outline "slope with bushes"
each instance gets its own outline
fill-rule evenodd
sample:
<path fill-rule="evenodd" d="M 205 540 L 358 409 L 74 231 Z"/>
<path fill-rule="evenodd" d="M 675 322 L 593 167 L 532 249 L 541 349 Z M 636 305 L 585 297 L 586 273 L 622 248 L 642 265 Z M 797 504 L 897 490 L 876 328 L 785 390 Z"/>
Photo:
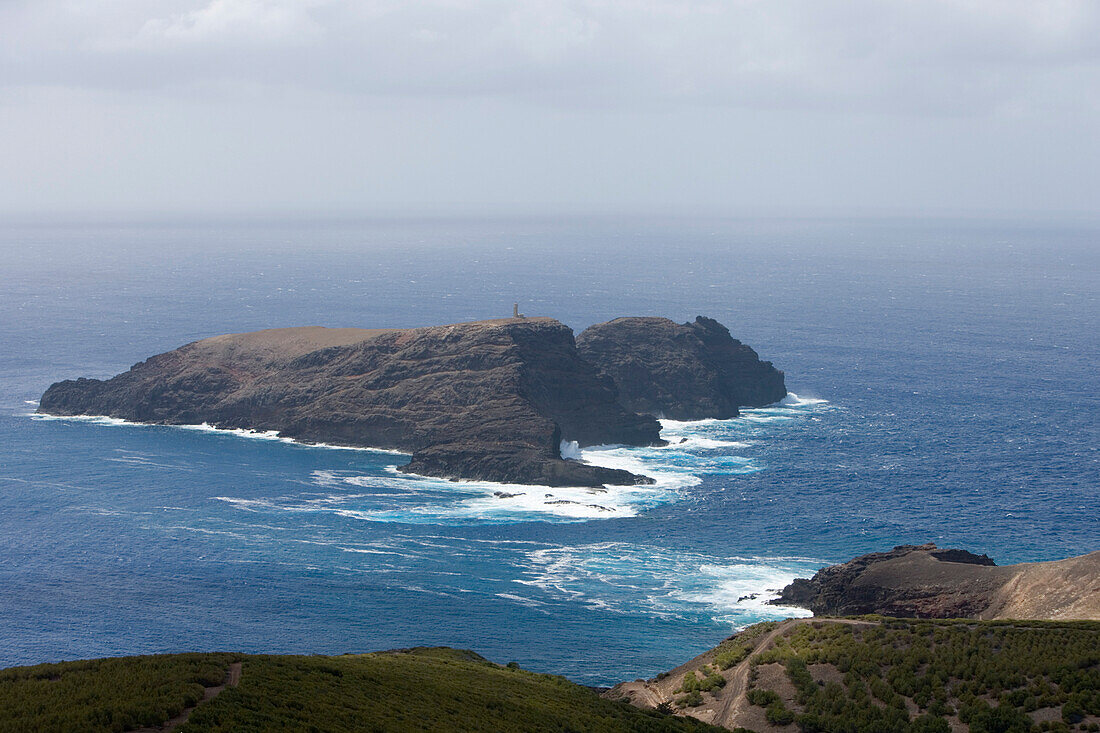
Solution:
<path fill-rule="evenodd" d="M 862 618 L 854 619 L 806 619 L 753 627 L 674 671 L 676 675 L 616 686 L 607 695 L 643 706 L 664 704 L 702 720 L 735 729 L 816 733 L 1017 733 L 1100 730 L 1100 622 L 993 621 Z M 724 668 L 720 661 L 738 658 L 727 650 L 744 649 L 743 660 Z"/>
<path fill-rule="evenodd" d="M 224 681 L 230 664 L 242 662 L 240 683 L 197 705 L 179 729 L 180 733 L 272 731 L 309 731 L 320 733 L 375 731 L 566 731 L 675 733 L 718 730 L 698 721 L 644 710 L 600 698 L 596 693 L 563 678 L 490 663 L 474 653 L 448 649 L 428 648 L 339 657 L 205 654 L 164 655 L 50 664 L 0 671 L 0 733 L 83 731 L 95 733 L 157 727 L 202 699 L 204 687 Z"/>

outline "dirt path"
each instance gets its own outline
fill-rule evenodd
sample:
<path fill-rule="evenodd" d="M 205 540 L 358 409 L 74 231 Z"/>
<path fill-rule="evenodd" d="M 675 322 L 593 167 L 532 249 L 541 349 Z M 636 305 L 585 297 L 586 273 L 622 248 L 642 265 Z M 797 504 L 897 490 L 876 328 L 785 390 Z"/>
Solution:
<path fill-rule="evenodd" d="M 677 714 L 690 716 L 711 724 L 732 728 L 737 726 L 751 710 L 747 695 L 753 658 L 774 645 L 778 638 L 789 633 L 799 625 L 818 622 L 851 625 L 875 626 L 877 622 L 852 619 L 812 618 L 786 619 L 769 632 L 757 639 L 750 654 L 743 660 L 729 669 L 720 671 L 727 683 L 713 694 L 713 700 L 704 706 L 682 710 Z M 699 670 L 714 662 L 712 652 L 706 652 L 655 680 L 638 680 L 619 684 L 610 692 L 613 698 L 625 697 L 636 706 L 654 708 L 665 702 L 670 702 L 675 698 L 684 674 Z"/>
<path fill-rule="evenodd" d="M 236 687 L 240 682 L 242 671 L 242 662 L 237 662 L 230 665 L 225 681 L 220 685 L 205 688 L 203 699 L 198 704 L 211 700 L 228 687 Z M 132 730 L 131 733 L 166 733 L 176 730 L 186 722 L 196 706 L 184 709 L 179 715 L 172 718 L 159 727 L 147 727 Z"/>
<path fill-rule="evenodd" d="M 848 619 L 835 619 L 807 618 L 805 619 L 790 619 L 781 623 L 777 628 L 765 635 L 755 647 L 753 653 L 725 674 L 728 683 L 722 688 L 720 705 L 716 708 L 714 718 L 708 722 L 726 727 L 735 727 L 735 719 L 749 708 L 747 695 L 749 677 L 751 668 L 750 661 L 756 654 L 769 648 L 778 637 L 789 632 L 793 626 L 818 621 L 851 625 L 864 625 L 869 626 L 878 625 L 877 622 Z"/>
<path fill-rule="evenodd" d="M 749 677 L 751 668 L 750 661 L 754 655 L 770 647 L 778 637 L 787 633 L 793 625 L 798 624 L 799 620 L 788 620 L 780 624 L 777 628 L 765 635 L 755 647 L 753 653 L 749 654 L 744 660 L 733 667 L 726 675 L 727 683 L 723 688 L 721 705 L 716 709 L 714 718 L 711 722 L 716 725 L 731 727 L 735 717 L 748 706 L 747 694 Z"/>

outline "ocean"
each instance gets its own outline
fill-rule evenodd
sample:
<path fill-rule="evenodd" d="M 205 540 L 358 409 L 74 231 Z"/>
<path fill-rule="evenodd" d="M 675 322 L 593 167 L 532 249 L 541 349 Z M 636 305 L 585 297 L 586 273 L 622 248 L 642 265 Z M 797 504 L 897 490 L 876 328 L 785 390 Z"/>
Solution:
<path fill-rule="evenodd" d="M 566 218 L 104 224 L 6 224 L 0 228 L 0 666 L 112 655 L 195 650 L 326 654 L 445 644 L 594 686 L 653 675 L 693 657 L 746 624 L 805 612 L 765 604 L 782 585 L 827 564 L 899 544 L 931 542 L 990 554 L 1000 563 L 1055 559 L 1100 549 L 1100 227 L 939 220 L 709 220 Z M 34 416 L 35 401 L 53 381 L 81 376 L 106 378 L 149 356 L 210 335 L 298 325 L 409 327 L 508 316 L 515 301 L 526 314 L 553 316 L 576 330 L 625 314 L 715 318 L 787 374 L 788 399 L 728 421 L 663 422 L 669 448 L 586 448 L 583 458 L 656 476 L 652 487 L 618 487 L 599 495 L 560 489 L 502 489 L 519 497 L 496 498 L 500 485 L 421 479 L 396 473 L 402 454 L 296 445 L 267 435 Z"/>

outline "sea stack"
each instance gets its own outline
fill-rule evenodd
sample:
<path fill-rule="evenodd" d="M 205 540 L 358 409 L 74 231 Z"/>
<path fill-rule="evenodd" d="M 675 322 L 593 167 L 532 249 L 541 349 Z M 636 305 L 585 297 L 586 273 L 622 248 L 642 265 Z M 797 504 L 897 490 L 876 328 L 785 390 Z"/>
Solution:
<path fill-rule="evenodd" d="M 762 361 L 753 349 L 733 338 L 726 327 L 711 318 L 698 316 L 694 322 L 680 324 L 660 317 L 626 317 L 591 326 L 576 337 L 577 347 L 582 356 L 613 381 L 618 390 L 620 403 L 629 410 L 675 420 L 726 419 L 738 416 L 738 407 L 760 407 L 782 400 L 787 394 L 783 373 L 768 362 Z"/>

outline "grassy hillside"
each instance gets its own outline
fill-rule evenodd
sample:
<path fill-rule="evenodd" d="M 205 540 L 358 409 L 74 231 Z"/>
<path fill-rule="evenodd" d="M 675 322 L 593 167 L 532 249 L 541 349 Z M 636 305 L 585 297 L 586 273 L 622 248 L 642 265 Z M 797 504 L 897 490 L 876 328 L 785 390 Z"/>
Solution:
<path fill-rule="evenodd" d="M 59 663 L 0 670 L 0 733 L 31 733 L 37 731 L 122 731 L 144 726 L 158 725 L 203 699 L 204 688 L 222 683 L 233 657 L 222 654 L 179 654 L 162 656 L 145 656 Z"/>
<path fill-rule="evenodd" d="M 427 648 L 340 657 L 209 654 L 164 655 L 50 664 L 0 671 L 0 733 L 47 731 L 122 731 L 159 725 L 194 705 L 182 732 L 506 731 L 713 731 L 711 724 L 764 733 L 1006 733 L 1100 731 L 1100 622 L 1043 622 L 912 620 L 866 617 L 855 619 L 800 619 L 754 626 L 670 673 L 618 686 L 605 699 L 562 678 L 492 664 L 472 652 Z M 228 679 L 230 670 L 240 670 L 240 682 L 207 700 Z"/>
<path fill-rule="evenodd" d="M 760 732 L 851 733 L 1023 733 L 1046 731 L 1100 731 L 1100 622 L 913 620 L 866 617 L 857 619 L 807 619 L 755 626 L 667 675 L 645 682 L 623 683 L 608 693 L 611 697 L 630 700 L 642 707 L 665 703 L 708 722 Z"/>
<path fill-rule="evenodd" d="M 855 625 L 823 622 L 800 624 L 755 658 L 748 700 L 764 709 L 765 719 L 772 723 L 795 723 L 802 731 L 851 731 L 855 733 L 946 733 L 965 726 L 972 733 L 1087 730 L 1100 730 L 1100 623 L 988 622 L 905 620 Z M 773 684 L 764 668 L 781 666 L 784 675 Z"/>
<path fill-rule="evenodd" d="M 309 731 L 319 733 L 374 731 L 630 731 L 676 732 L 718 730 L 691 719 L 677 718 L 605 700 L 589 690 L 561 678 L 492 664 L 473 653 L 443 649 L 418 649 L 399 652 L 337 657 L 195 654 L 124 658 L 44 665 L 0 671 L 0 731 L 123 731 L 142 726 L 157 726 L 202 699 L 205 687 L 223 683 L 231 662 L 242 662 L 241 682 L 194 708 L 181 732 Z"/>

